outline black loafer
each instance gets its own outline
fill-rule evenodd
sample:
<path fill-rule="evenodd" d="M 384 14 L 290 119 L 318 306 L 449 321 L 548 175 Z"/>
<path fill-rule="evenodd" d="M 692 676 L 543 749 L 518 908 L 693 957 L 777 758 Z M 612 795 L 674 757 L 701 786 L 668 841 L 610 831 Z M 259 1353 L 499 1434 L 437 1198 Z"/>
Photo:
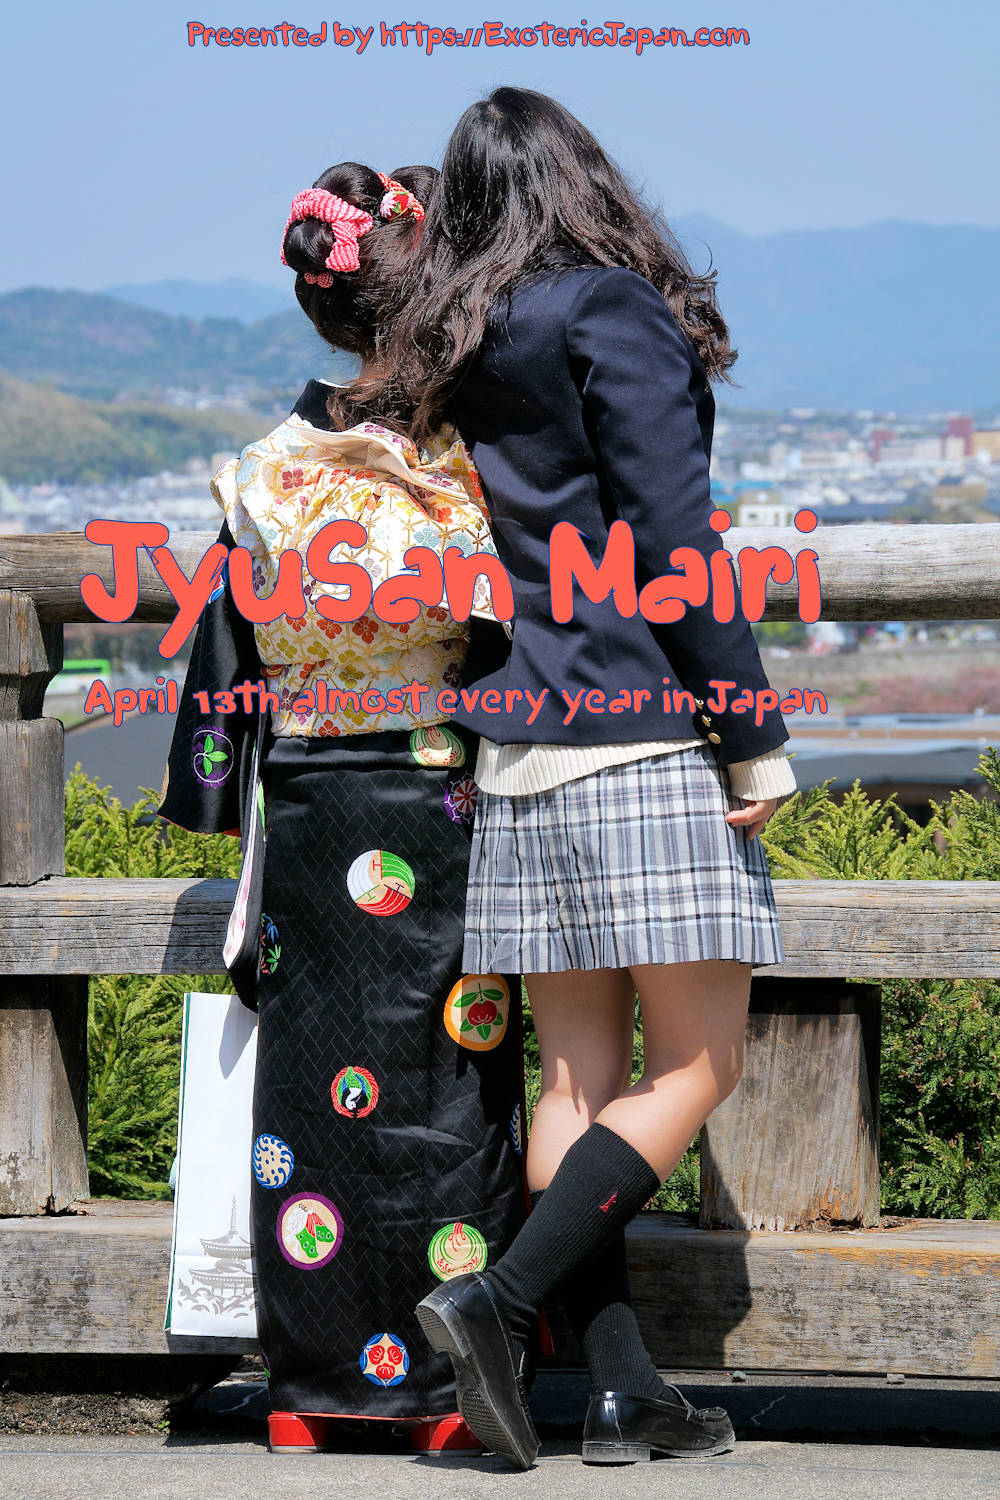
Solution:
<path fill-rule="evenodd" d="M 453 1278 L 438 1287 L 416 1307 L 416 1315 L 432 1349 L 449 1354 L 454 1368 L 458 1407 L 467 1424 L 488 1449 L 502 1455 L 518 1469 L 530 1469 L 541 1446 L 527 1404 L 524 1381 L 508 1325 L 486 1279 L 477 1271 Z"/>
<path fill-rule="evenodd" d="M 605 1392 L 590 1398 L 584 1430 L 582 1456 L 584 1462 L 592 1464 L 622 1464 L 649 1461 L 653 1451 L 677 1458 L 707 1457 L 729 1451 L 735 1446 L 735 1434 L 727 1413 L 721 1407 L 696 1409 L 675 1386 L 666 1386 L 677 1401 L 633 1397 L 617 1392 Z"/>

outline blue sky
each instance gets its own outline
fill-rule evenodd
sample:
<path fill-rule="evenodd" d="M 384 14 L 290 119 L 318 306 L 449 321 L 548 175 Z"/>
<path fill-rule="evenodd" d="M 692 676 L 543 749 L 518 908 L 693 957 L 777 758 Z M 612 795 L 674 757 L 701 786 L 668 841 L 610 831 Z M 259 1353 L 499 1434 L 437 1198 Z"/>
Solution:
<path fill-rule="evenodd" d="M 260 0 L 65 3 L 7 10 L 0 64 L 0 179 L 6 232 L 0 245 L 0 290 L 29 284 L 94 288 L 123 281 L 240 276 L 277 285 L 285 283 L 276 248 L 290 198 L 333 161 L 355 158 L 383 168 L 439 158 L 452 123 L 470 102 L 498 83 L 513 82 L 553 94 L 575 111 L 668 215 L 704 212 L 747 233 L 858 225 L 888 218 L 1000 226 L 995 144 L 1000 134 L 1000 9 L 995 0 L 966 0 L 952 8 L 919 0 L 811 6 L 772 0 L 687 0 L 658 12 L 644 0 L 611 11 L 553 5 L 382 10 Z M 466 27 L 484 20 L 576 26 L 585 16 L 591 28 L 611 19 L 635 26 L 743 26 L 751 35 L 748 47 L 631 50 L 618 48 L 416 50 L 378 46 L 379 20 Z M 321 20 L 376 29 L 363 56 L 353 48 L 188 48 L 185 23 L 193 19 L 209 27 L 266 26 L 287 20 L 316 31 Z"/>

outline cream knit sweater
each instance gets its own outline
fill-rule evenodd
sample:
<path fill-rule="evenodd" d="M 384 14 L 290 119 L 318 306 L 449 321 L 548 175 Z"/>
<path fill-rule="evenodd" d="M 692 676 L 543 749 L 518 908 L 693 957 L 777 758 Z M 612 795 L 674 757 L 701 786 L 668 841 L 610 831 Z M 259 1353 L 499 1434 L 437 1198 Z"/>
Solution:
<path fill-rule="evenodd" d="M 521 744 L 499 745 L 481 739 L 474 778 L 480 788 L 490 794 L 505 796 L 523 796 L 547 790 L 605 768 L 702 745 L 702 738 L 597 746 L 529 745 Z M 796 792 L 795 778 L 783 745 L 747 761 L 731 764 L 728 769 L 733 793 L 743 801 L 776 799 Z"/>

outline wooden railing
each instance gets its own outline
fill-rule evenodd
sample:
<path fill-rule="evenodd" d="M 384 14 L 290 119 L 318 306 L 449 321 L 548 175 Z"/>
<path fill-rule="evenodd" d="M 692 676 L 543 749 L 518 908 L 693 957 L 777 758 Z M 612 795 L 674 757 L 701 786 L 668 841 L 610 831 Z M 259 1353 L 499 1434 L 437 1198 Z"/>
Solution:
<path fill-rule="evenodd" d="M 110 556 L 75 533 L 0 538 L 0 1216 L 27 1217 L 62 1211 L 86 1196 L 86 1034 L 88 974 L 222 973 L 221 949 L 233 881 L 70 879 L 64 875 L 63 725 L 41 716 L 45 688 L 62 663 L 62 623 L 93 619 L 80 601 L 79 578 L 95 571 L 111 586 Z M 878 980 L 884 977 L 1000 978 L 1000 882 L 775 881 L 787 961 L 754 977 L 745 1079 L 703 1131 L 701 1225 L 731 1232 L 813 1230 L 793 1243 L 817 1247 L 830 1226 L 863 1228 L 878 1224 Z M 724 540 L 734 556 L 746 546 L 813 547 L 819 553 L 824 618 L 839 620 L 1000 619 L 1000 525 L 823 527 L 806 538 L 791 530 L 733 530 Z M 988 1349 L 973 1333 L 997 1314 L 1000 1236 L 964 1247 L 963 1298 L 973 1297 L 963 1353 L 940 1354 L 941 1330 L 929 1313 L 926 1351 L 912 1368 L 943 1374 L 1000 1374 L 1000 1348 L 992 1334 Z M 680 1238 L 660 1243 L 652 1229 L 636 1240 L 640 1306 L 655 1302 L 661 1274 L 647 1269 L 648 1256 L 683 1255 Z M 169 621 L 176 607 L 150 563 L 141 561 L 138 621 Z M 171 551 L 189 576 L 213 536 L 186 534 L 171 539 Z M 794 585 L 769 585 L 766 619 L 797 618 Z M 831 1334 L 820 1344 L 822 1368 L 868 1368 L 843 1350 Z M 33 1347 L 19 1321 L 0 1315 L 0 1350 Z M 29 1288 L 28 1248 L 43 1230 L 25 1229 L 0 1245 L 20 1245 L 23 1287 Z M 786 1367 L 817 1368 L 809 1359 L 774 1351 L 771 1360 Z M 913 1276 L 927 1275 L 927 1241 L 914 1248 Z M 744 1348 L 720 1340 L 717 1363 Z M 123 1347 L 79 1338 L 67 1348 Z M 705 1316 L 710 1322 L 717 1288 L 705 1289 Z M 127 1347 L 152 1347 L 148 1329 Z M 900 1311 L 887 1292 L 886 1325 Z M 942 1252 L 955 1275 L 954 1243 Z M 729 1238 L 708 1237 L 718 1256 Z"/>

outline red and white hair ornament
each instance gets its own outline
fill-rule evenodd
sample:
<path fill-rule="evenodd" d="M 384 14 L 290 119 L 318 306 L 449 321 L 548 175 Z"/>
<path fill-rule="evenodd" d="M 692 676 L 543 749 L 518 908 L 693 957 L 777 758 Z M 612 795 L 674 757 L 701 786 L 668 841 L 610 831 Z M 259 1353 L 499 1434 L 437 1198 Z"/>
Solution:
<path fill-rule="evenodd" d="M 319 188 L 312 188 L 298 194 L 292 201 L 290 213 L 282 237 L 280 258 L 283 264 L 288 265 L 284 252 L 284 240 L 291 225 L 307 218 L 315 218 L 330 225 L 333 236 L 333 243 L 325 264 L 329 272 L 305 273 L 305 280 L 325 287 L 332 285 L 332 271 L 350 272 L 359 270 L 358 238 L 373 228 L 373 219 L 368 213 L 334 194 Z"/>
<path fill-rule="evenodd" d="M 377 175 L 386 191 L 379 204 L 379 214 L 382 218 L 389 219 L 411 215 L 416 222 L 421 222 L 425 218 L 424 210 L 418 199 L 398 182 L 379 171 Z"/>

